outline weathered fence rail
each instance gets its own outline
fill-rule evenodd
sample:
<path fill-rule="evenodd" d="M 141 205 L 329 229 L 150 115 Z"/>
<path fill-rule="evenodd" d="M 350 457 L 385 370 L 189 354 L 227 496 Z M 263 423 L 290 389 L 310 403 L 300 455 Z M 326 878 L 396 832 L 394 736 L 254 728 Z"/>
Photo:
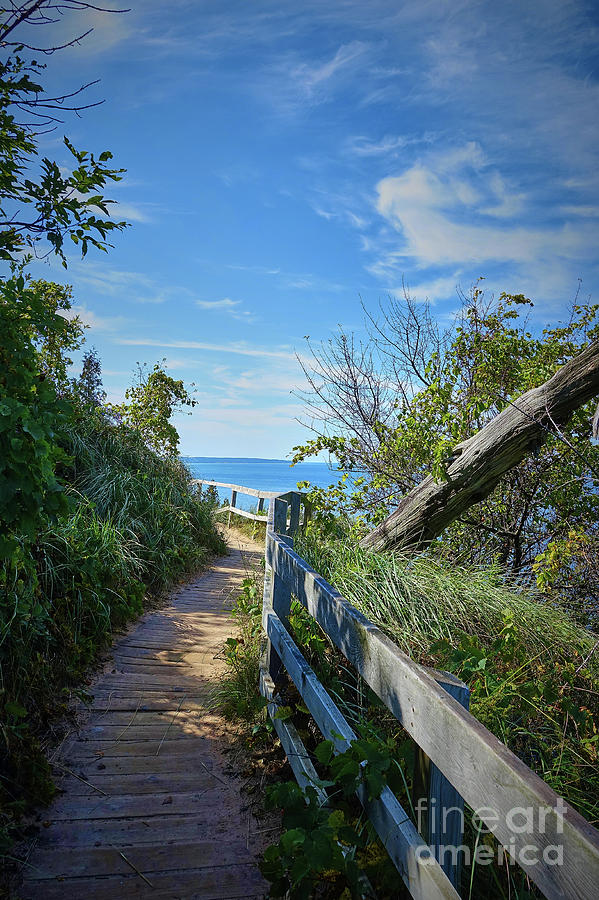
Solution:
<path fill-rule="evenodd" d="M 220 507 L 216 512 L 221 513 L 228 512 L 228 527 L 231 523 L 231 518 L 233 514 L 258 522 L 266 522 L 266 517 L 264 511 L 264 501 L 269 499 L 269 503 L 275 498 L 290 499 L 290 524 L 294 531 L 299 525 L 299 517 L 296 522 L 296 506 L 298 517 L 301 504 L 303 507 L 302 525 L 309 519 L 309 507 L 303 495 L 298 492 L 271 492 L 228 483 L 223 483 L 202 479 L 193 479 L 192 483 L 197 484 L 201 495 L 204 486 L 211 486 L 231 489 L 231 497 L 229 506 Z M 253 513 L 242 509 L 237 506 L 238 493 L 258 498 L 257 512 Z M 293 497 L 301 498 L 295 501 Z"/>
<path fill-rule="evenodd" d="M 292 723 L 275 716 L 278 707 L 277 682 L 285 671 L 296 686 L 323 735 L 334 743 L 337 752 L 341 752 L 356 738 L 352 728 L 297 648 L 287 628 L 292 595 L 298 600 L 407 731 L 417 745 L 426 782 L 423 802 L 429 813 L 422 836 L 389 788 L 385 788 L 378 799 L 369 801 L 364 790 L 357 794 L 411 895 L 422 900 L 459 897 L 459 860 L 464 849 L 462 845 L 464 801 L 549 900 L 590 900 L 599 896 L 599 832 L 569 806 L 468 711 L 468 688 L 453 676 L 420 667 L 401 651 L 385 634 L 349 603 L 293 550 L 293 535 L 299 523 L 302 495 L 293 492 L 271 498 L 267 526 L 263 624 L 268 640 L 260 675 L 260 689 L 269 702 L 268 709 L 298 782 L 304 787 L 317 778 L 309 755 Z"/>

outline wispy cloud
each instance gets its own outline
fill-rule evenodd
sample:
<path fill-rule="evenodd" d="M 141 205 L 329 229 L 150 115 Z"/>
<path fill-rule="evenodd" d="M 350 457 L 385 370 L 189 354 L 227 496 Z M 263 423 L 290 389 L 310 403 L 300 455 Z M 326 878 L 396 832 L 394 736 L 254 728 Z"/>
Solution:
<path fill-rule="evenodd" d="M 111 317 L 99 315 L 89 308 L 84 304 L 72 305 L 71 310 L 59 311 L 59 314 L 68 319 L 78 318 L 84 326 L 94 332 L 114 332 L 120 329 L 125 325 L 127 320 L 121 316 L 117 316 Z"/>
<path fill-rule="evenodd" d="M 148 208 L 148 204 L 136 204 L 118 201 L 109 208 L 110 217 L 117 220 L 123 220 L 146 224 L 152 223 L 154 220 L 151 215 Z"/>
<path fill-rule="evenodd" d="M 228 264 L 227 268 L 275 278 L 279 285 L 284 289 L 303 290 L 338 293 L 346 288 L 343 284 L 315 273 L 286 271 L 274 266 L 273 267 L 257 265 L 244 265 Z M 331 217 L 337 216 L 337 212 L 332 212 Z"/>
<path fill-rule="evenodd" d="M 230 310 L 238 307 L 241 303 L 241 301 L 235 301 L 229 298 L 225 298 L 215 301 L 204 301 L 200 300 L 196 301 L 196 305 L 200 308 L 206 310 Z"/>
<path fill-rule="evenodd" d="M 83 263 L 78 261 L 71 265 L 77 274 L 78 281 L 93 288 L 98 294 L 117 297 L 121 300 L 145 304 L 161 304 L 167 301 L 174 292 L 173 287 L 163 288 L 157 284 L 155 280 L 144 273 L 110 268 L 89 259 Z"/>
<path fill-rule="evenodd" d="M 361 41 L 354 41 L 341 45 L 331 59 L 325 62 L 309 64 L 304 62 L 292 67 L 291 76 L 302 88 L 308 99 L 313 99 L 323 84 L 328 83 L 342 71 L 346 71 L 348 67 L 364 56 L 369 47 Z"/>
<path fill-rule="evenodd" d="M 373 44 L 355 40 L 340 45 L 333 55 L 324 59 L 301 59 L 295 51 L 289 51 L 274 62 L 265 67 L 261 77 L 254 86 L 257 95 L 283 113 L 292 113 L 321 104 L 333 99 L 338 91 L 342 89 L 355 78 L 373 49 Z"/>
<path fill-rule="evenodd" d="M 234 270 L 245 271 L 273 276 L 281 274 L 281 268 L 256 265 L 244 265 L 228 264 L 227 268 Z"/>
<path fill-rule="evenodd" d="M 436 154 L 410 167 L 400 175 L 382 179 L 377 185 L 376 209 L 400 236 L 400 245 L 394 252 L 398 259 L 410 260 L 421 267 L 440 264 L 483 263 L 489 261 L 529 263 L 554 255 L 567 259 L 581 258 L 592 248 L 594 241 L 592 231 L 582 226 L 575 228 L 569 223 L 539 227 L 534 211 L 524 209 L 526 197 L 520 191 L 512 192 L 499 173 L 489 165 L 479 145 L 471 143 L 444 153 Z"/>
<path fill-rule="evenodd" d="M 457 290 L 460 285 L 460 279 L 461 273 L 458 271 L 451 275 L 442 276 L 426 281 L 422 281 L 414 284 L 408 281 L 405 282 L 405 290 L 410 297 L 418 302 L 422 302 L 427 300 L 433 305 L 438 301 L 456 297 Z M 404 287 L 395 289 L 391 292 L 398 297 L 403 297 L 404 291 Z"/>
<path fill-rule="evenodd" d="M 203 300 L 197 300 L 196 305 L 201 309 L 209 311 L 223 312 L 235 319 L 249 323 L 257 319 L 249 310 L 241 309 L 242 301 L 238 300 L 233 300 L 227 297 L 220 300 L 205 301 Z"/>
<path fill-rule="evenodd" d="M 345 144 L 345 152 L 358 157 L 376 157 L 392 155 L 397 155 L 397 151 L 402 150 L 409 146 L 434 143 L 435 138 L 434 134 L 427 132 L 421 136 L 405 135 L 387 135 L 377 141 L 364 136 L 354 136 L 348 139 Z"/>
<path fill-rule="evenodd" d="M 116 343 L 123 345 L 132 346 L 144 346 L 179 349 L 201 350 L 218 353 L 226 353 L 261 358 L 295 359 L 295 355 L 292 350 L 270 350 L 266 348 L 253 347 L 240 342 L 236 343 L 223 344 L 194 341 L 172 340 L 161 340 L 145 338 L 119 338 Z"/>

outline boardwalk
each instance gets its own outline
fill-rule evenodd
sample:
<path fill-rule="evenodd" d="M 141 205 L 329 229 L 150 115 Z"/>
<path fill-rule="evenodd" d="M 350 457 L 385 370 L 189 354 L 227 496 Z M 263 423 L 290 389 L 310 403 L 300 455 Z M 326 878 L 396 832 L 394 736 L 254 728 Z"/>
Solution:
<path fill-rule="evenodd" d="M 145 615 L 113 648 L 113 661 L 90 688 L 95 700 L 85 722 L 65 743 L 56 762 L 64 774 L 58 799 L 42 814 L 44 822 L 18 895 L 22 898 L 112 900 L 123 898 L 199 898 L 263 898 L 267 889 L 257 869 L 250 837 L 257 830 L 239 795 L 238 781 L 227 776 L 220 751 L 226 738 L 225 723 L 208 706 L 208 695 L 223 662 L 214 659 L 231 630 L 227 612 L 232 593 L 258 555 L 236 541 L 230 556 L 220 559 L 210 571 L 173 593 L 169 607 Z"/>

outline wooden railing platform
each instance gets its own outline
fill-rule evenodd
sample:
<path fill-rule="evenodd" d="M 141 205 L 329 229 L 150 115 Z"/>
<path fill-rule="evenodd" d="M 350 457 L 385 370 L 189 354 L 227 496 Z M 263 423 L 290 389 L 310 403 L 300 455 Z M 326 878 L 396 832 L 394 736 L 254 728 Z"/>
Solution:
<path fill-rule="evenodd" d="M 308 521 L 310 513 L 310 508 L 303 495 L 298 492 L 275 492 L 256 489 L 229 483 L 224 483 L 202 479 L 193 479 L 192 483 L 198 485 L 200 494 L 202 493 L 204 486 L 210 486 L 226 488 L 231 491 L 230 505 L 220 507 L 216 510 L 216 514 L 228 513 L 228 528 L 231 524 L 231 515 L 237 515 L 258 522 L 266 523 L 267 514 L 264 510 L 264 500 L 272 501 L 277 498 L 288 500 L 290 508 L 290 524 L 293 520 L 293 528 Z M 242 509 L 237 506 L 238 493 L 258 498 L 257 512 L 253 513 Z M 293 495 L 303 498 L 303 516 L 301 523 L 294 521 L 295 511 Z"/>

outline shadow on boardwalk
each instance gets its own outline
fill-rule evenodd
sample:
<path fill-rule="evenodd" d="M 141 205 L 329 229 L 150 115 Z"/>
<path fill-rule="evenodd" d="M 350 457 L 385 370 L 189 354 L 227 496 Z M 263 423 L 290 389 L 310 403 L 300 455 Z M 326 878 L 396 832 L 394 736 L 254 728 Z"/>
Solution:
<path fill-rule="evenodd" d="M 84 724 L 66 740 L 54 762 L 63 775 L 57 800 L 42 813 L 43 826 L 27 864 L 25 879 L 17 895 L 23 898 L 109 900 L 124 898 L 263 898 L 267 890 L 256 866 L 256 853 L 261 849 L 259 828 L 240 798 L 238 781 L 227 774 L 222 752 L 231 738 L 226 724 L 209 705 L 209 695 L 223 666 L 218 654 L 231 630 L 228 613 L 234 594 L 250 566 L 256 565 L 261 554 L 255 544 L 233 537 L 231 555 L 219 559 L 209 571 L 174 592 L 167 607 L 145 615 L 113 648 L 113 660 L 89 688 L 94 698 Z"/>

